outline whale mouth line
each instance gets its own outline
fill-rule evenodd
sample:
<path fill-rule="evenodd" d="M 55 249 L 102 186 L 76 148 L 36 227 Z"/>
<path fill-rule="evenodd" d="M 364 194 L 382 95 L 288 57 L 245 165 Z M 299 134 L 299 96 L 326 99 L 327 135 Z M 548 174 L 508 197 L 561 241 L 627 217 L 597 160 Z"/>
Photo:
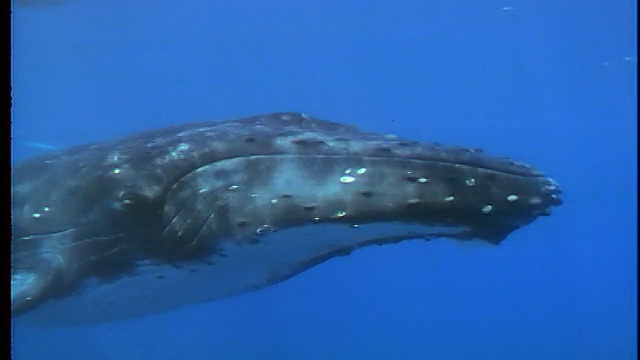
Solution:
<path fill-rule="evenodd" d="M 259 154 L 244 156 L 229 157 L 218 159 L 214 162 L 204 164 L 199 168 L 208 166 L 217 163 L 235 160 L 241 160 L 285 158 L 326 158 L 347 159 L 352 158 L 355 160 L 364 159 L 378 161 L 387 161 L 395 163 L 405 162 L 418 163 L 429 163 L 443 165 L 448 165 L 463 168 L 475 169 L 489 171 L 500 174 L 515 176 L 525 178 L 537 178 L 546 179 L 553 182 L 550 178 L 546 177 L 542 174 L 528 167 L 519 167 L 517 171 L 510 171 L 480 164 L 442 159 L 423 159 L 409 156 L 405 157 L 365 155 L 353 155 L 347 154 L 343 155 L 335 154 L 309 154 L 301 153 L 299 154 Z M 521 165 L 518 163 L 512 163 L 512 165 Z M 521 170 L 528 170 L 526 173 Z M 504 161 L 508 161 L 506 158 Z"/>

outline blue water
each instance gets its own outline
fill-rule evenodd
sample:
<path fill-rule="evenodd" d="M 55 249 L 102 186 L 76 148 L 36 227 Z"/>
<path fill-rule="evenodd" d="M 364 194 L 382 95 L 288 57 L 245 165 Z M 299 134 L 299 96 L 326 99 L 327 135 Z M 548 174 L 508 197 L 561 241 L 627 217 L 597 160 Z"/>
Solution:
<path fill-rule="evenodd" d="M 142 319 L 78 328 L 18 328 L 13 334 L 14 359 L 637 359 L 637 3 L 630 0 L 595 1 L 513 0 L 382 1 L 333 0 L 135 1 L 25 0 L 13 2 L 13 147 L 15 160 L 54 148 L 116 137 L 159 126 L 208 119 L 223 119 L 279 111 L 301 111 L 320 118 L 354 124 L 366 129 L 414 139 L 484 148 L 490 154 L 511 156 L 534 165 L 560 182 L 565 203 L 550 216 L 517 231 L 498 247 L 444 240 L 406 243 L 360 250 L 349 256 L 333 259 L 285 282 L 260 291 Z"/>

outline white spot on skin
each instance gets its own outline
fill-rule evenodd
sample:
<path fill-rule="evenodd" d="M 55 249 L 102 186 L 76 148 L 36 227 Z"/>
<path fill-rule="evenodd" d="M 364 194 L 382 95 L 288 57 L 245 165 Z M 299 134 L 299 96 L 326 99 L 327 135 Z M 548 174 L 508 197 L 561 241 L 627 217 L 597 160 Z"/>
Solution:
<path fill-rule="evenodd" d="M 118 168 L 114 168 L 116 169 L 113 169 L 113 173 L 116 174 L 118 174 L 122 171 Z"/>
<path fill-rule="evenodd" d="M 456 198 L 453 196 L 449 196 L 444 199 L 444 200 L 448 202 L 450 202 L 454 200 Z"/>
<path fill-rule="evenodd" d="M 541 198 L 540 198 L 536 196 L 534 197 L 533 197 L 529 200 L 530 204 L 536 205 L 541 203 L 542 202 Z"/>
<path fill-rule="evenodd" d="M 38 219 L 42 216 L 41 215 L 40 213 L 33 213 L 32 216 L 33 218 Z"/>
<path fill-rule="evenodd" d="M 487 214 L 491 212 L 493 207 L 491 205 L 487 205 L 482 208 L 482 212 L 483 214 Z"/>
<path fill-rule="evenodd" d="M 227 189 L 232 191 L 238 189 L 238 186 L 236 185 L 232 185 L 228 187 L 229 188 Z"/>
<path fill-rule="evenodd" d="M 428 179 L 423 177 L 421 177 L 417 179 L 417 182 L 422 183 L 427 183 L 428 181 Z"/>
<path fill-rule="evenodd" d="M 355 181 L 356 179 L 352 176 L 343 176 L 340 178 L 340 182 L 345 183 L 351 183 Z"/>
<path fill-rule="evenodd" d="M 350 168 L 348 168 L 344 170 L 345 175 L 346 174 L 350 174 L 352 171 L 352 169 Z"/>
<path fill-rule="evenodd" d="M 474 186 L 475 184 L 475 179 L 473 178 L 467 178 L 465 182 L 467 186 Z"/>
<path fill-rule="evenodd" d="M 271 205 L 272 204 L 275 204 L 279 201 L 275 198 L 274 198 L 270 200 Z"/>
<path fill-rule="evenodd" d="M 338 211 L 331 217 L 336 218 L 341 218 L 347 215 L 346 211 Z"/>
<path fill-rule="evenodd" d="M 556 186 L 557 187 L 560 185 L 553 179 L 549 177 L 547 177 L 546 180 L 550 183 Z"/>
<path fill-rule="evenodd" d="M 361 168 L 357 170 L 356 173 L 360 175 L 365 173 L 368 170 L 365 168 Z"/>
<path fill-rule="evenodd" d="M 48 206 L 44 206 L 43 209 L 43 211 L 47 212 L 51 210 L 50 209 Z"/>
<path fill-rule="evenodd" d="M 507 196 L 507 200 L 511 202 L 516 201 L 518 198 L 518 196 L 514 194 L 510 194 L 512 195 Z"/>

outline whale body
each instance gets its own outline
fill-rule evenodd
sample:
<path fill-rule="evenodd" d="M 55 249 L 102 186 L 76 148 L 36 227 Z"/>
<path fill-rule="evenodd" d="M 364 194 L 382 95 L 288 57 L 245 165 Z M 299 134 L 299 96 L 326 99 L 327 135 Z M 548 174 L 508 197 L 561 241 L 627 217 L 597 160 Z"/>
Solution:
<path fill-rule="evenodd" d="M 115 140 L 78 146 L 34 157 L 14 166 L 12 192 L 11 301 L 13 321 L 58 325 L 86 324 L 139 317 L 254 290 L 283 281 L 317 264 L 368 245 L 380 245 L 415 239 L 449 238 L 459 240 L 483 240 L 497 245 L 515 230 L 550 212 L 550 208 L 561 204 L 559 185 L 528 165 L 507 158 L 486 156 L 481 150 L 415 142 L 391 136 L 365 132 L 351 126 L 325 121 L 299 113 L 275 113 L 232 120 L 194 123 L 155 130 Z"/>

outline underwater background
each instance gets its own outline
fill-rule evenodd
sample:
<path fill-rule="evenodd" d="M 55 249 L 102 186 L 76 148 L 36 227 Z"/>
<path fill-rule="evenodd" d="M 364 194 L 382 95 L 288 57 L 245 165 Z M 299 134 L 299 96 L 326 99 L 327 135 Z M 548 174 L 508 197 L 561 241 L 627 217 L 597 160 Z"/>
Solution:
<path fill-rule="evenodd" d="M 14 327 L 12 356 L 17 359 L 637 359 L 637 1 L 445 0 L 382 1 L 370 0 L 98 1 L 82 0 L 24 0 L 12 2 L 12 136 L 13 162 L 52 149 L 113 138 L 151 128 L 210 119 L 227 119 L 279 111 L 299 111 L 323 119 L 352 124 L 369 131 L 397 134 L 408 139 L 483 148 L 489 154 L 511 157 L 532 164 L 559 182 L 564 202 L 553 214 L 513 233 L 500 246 L 448 240 L 418 241 L 361 249 L 348 256 L 333 259 L 284 282 L 259 291 L 144 318 L 92 326 L 64 328 Z"/>

